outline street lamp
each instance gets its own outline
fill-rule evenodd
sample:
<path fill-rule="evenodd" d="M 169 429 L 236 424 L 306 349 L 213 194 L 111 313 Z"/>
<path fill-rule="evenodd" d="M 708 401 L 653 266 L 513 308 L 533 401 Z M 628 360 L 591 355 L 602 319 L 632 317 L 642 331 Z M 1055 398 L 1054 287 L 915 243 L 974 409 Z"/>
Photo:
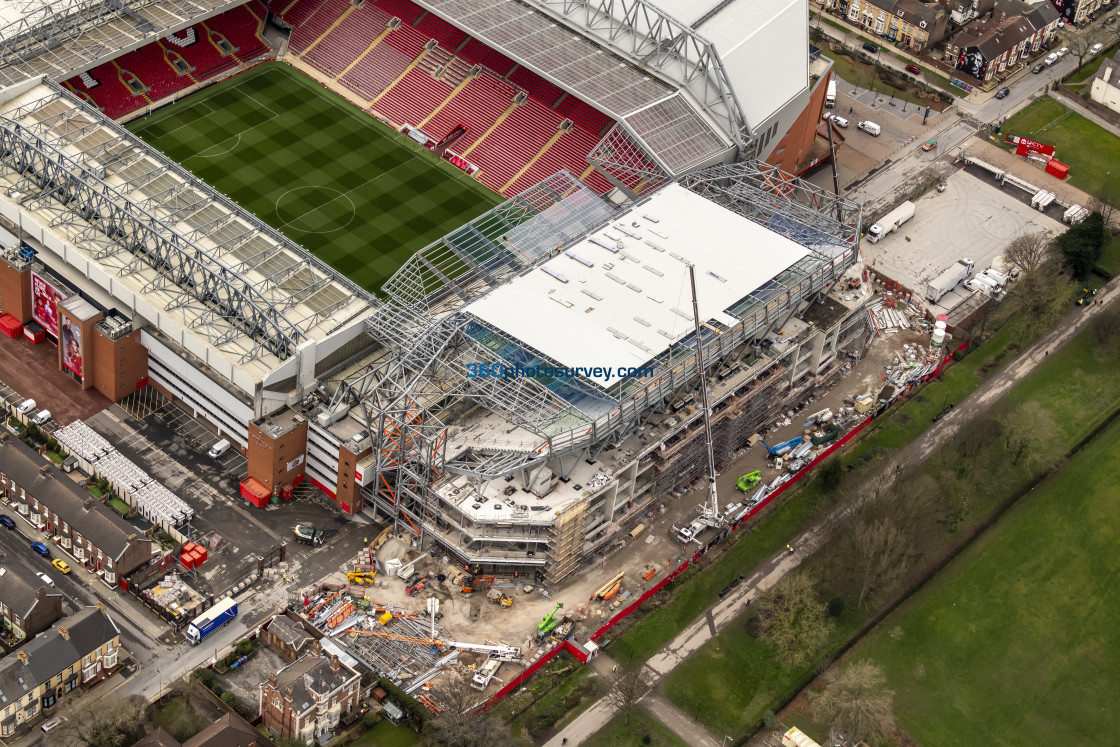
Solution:
<path fill-rule="evenodd" d="M 725 747 L 724 746 L 728 740 L 733 740 L 732 736 L 725 735 L 721 741 L 721 747 Z"/>

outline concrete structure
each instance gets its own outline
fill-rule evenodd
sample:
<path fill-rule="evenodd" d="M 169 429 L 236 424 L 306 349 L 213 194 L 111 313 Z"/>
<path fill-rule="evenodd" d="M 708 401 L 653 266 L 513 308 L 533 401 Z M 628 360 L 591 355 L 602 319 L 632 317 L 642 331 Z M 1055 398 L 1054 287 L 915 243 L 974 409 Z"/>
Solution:
<path fill-rule="evenodd" d="M 32 638 L 45 630 L 62 617 L 62 594 L 55 589 L 48 587 L 36 576 L 21 577 L 14 567 L 0 568 L 0 615 L 5 629 L 14 639 L 9 638 L 9 644 Z"/>
<path fill-rule="evenodd" d="M 1115 111 L 1120 112 L 1120 53 L 1116 53 L 1111 59 L 1103 61 L 1097 71 L 1091 79 L 1090 90 L 1090 99 L 1106 106 Z"/>
<path fill-rule="evenodd" d="M 323 744 L 332 738 L 342 719 L 358 706 L 361 696 L 361 675 L 335 656 L 323 656 L 317 645 L 314 651 L 276 673 L 260 686 L 260 710 L 263 725 L 280 740 L 292 739 L 311 744 L 315 740 Z"/>
<path fill-rule="evenodd" d="M 71 562 L 85 567 L 111 586 L 116 586 L 119 578 L 150 562 L 154 554 L 158 554 L 150 538 L 142 535 L 139 530 L 45 462 L 19 440 L 0 433 L 0 487 L 19 515 L 44 534 L 42 541 L 61 549 L 72 557 Z"/>
<path fill-rule="evenodd" d="M 894 42 L 900 42 L 913 51 L 920 52 L 940 42 L 944 37 L 949 15 L 942 4 L 934 2 L 920 2 L 916 0 L 824 0 L 825 8 L 844 16 L 852 23 L 875 35 Z"/>
<path fill-rule="evenodd" d="M 3 708 L 0 712 L 0 737 L 10 737 L 18 726 L 42 713 L 48 715 L 62 698 L 80 685 L 87 685 L 99 678 L 110 676 L 116 666 L 120 642 L 118 628 L 100 605 L 79 612 L 65 619 L 55 628 L 39 636 L 15 653 L 0 660 L 0 697 Z"/>
<path fill-rule="evenodd" d="M 980 81 L 989 81 L 1002 76 L 1039 48 L 1048 33 L 1046 27 L 1036 28 L 1025 16 L 1014 16 L 1000 20 L 986 19 L 975 21 L 946 43 L 944 59 L 958 69 Z"/>

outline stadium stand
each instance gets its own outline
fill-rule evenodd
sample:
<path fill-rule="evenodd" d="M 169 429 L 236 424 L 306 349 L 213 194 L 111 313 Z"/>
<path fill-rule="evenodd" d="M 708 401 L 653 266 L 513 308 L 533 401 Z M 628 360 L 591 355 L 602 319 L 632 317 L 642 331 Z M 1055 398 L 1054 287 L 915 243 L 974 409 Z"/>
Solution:
<path fill-rule="evenodd" d="M 333 78 L 338 76 L 366 50 L 374 39 L 387 27 L 390 17 L 371 3 L 366 4 L 347 15 L 323 40 L 308 52 L 304 59 L 309 64 Z"/>
<path fill-rule="evenodd" d="M 423 9 L 408 0 L 380 0 L 376 3 L 382 10 L 393 16 L 399 17 L 405 25 L 412 26 L 424 11 Z"/>
<path fill-rule="evenodd" d="M 478 180 L 496 192 L 500 192 L 509 180 L 525 166 L 556 133 L 561 120 L 557 115 L 529 98 L 523 105 L 517 107 L 490 133 L 475 143 L 471 150 L 462 151 L 464 157 L 480 165 L 482 169 L 478 175 Z"/>
<path fill-rule="evenodd" d="M 576 127 L 571 127 L 519 177 L 504 191 L 513 194 L 519 193 L 562 169 L 566 170 L 578 177 L 587 167 L 586 155 L 595 147 L 599 138 Z"/>
<path fill-rule="evenodd" d="M 516 63 L 498 51 L 494 50 L 475 39 L 471 38 L 458 52 L 461 57 L 469 62 L 486 67 L 503 77 L 512 70 Z"/>
<path fill-rule="evenodd" d="M 349 9 L 353 7 L 347 0 L 327 0 L 309 14 L 307 20 L 297 25 L 291 35 L 289 44 L 291 49 L 297 53 L 302 53 L 319 41 L 336 21 Z"/>
<path fill-rule="evenodd" d="M 443 46 L 451 50 L 457 49 L 469 37 L 466 33 L 435 15 L 431 13 L 427 13 L 415 24 L 416 28 L 437 41 Z"/>
<path fill-rule="evenodd" d="M 121 117 L 163 97 L 173 94 L 265 52 L 268 48 L 257 34 L 261 21 L 249 7 L 256 4 L 256 11 L 263 13 L 263 7 L 255 1 L 236 7 L 205 22 L 182 30 L 173 35 L 174 41 L 160 39 L 65 81 L 66 87 L 99 107 L 111 118 Z M 121 70 L 133 74 L 145 87 L 145 95 L 135 95 L 123 81 Z M 223 56 L 216 42 L 223 37 L 236 50 L 235 54 Z M 178 55 L 192 69 L 181 76 L 171 62 Z M 98 81 L 100 85 L 89 87 L 86 77 Z"/>
<path fill-rule="evenodd" d="M 419 56 L 423 50 L 429 38 L 411 26 L 403 24 L 386 37 L 385 42 L 407 56 L 412 60 Z"/>
<path fill-rule="evenodd" d="M 524 89 L 530 96 L 547 107 L 553 107 L 564 91 L 526 68 L 520 66 L 508 75 L 508 80 Z"/>
<path fill-rule="evenodd" d="M 388 37 L 359 59 L 357 63 L 338 80 L 341 84 L 368 100 L 374 99 L 398 78 L 406 69 L 413 59 L 386 42 L 390 38 L 398 32 L 393 30 Z"/>
<path fill-rule="evenodd" d="M 439 111 L 423 124 L 424 131 L 439 141 L 461 123 L 468 128 L 468 132 L 458 139 L 452 147 L 458 153 L 468 148 L 484 134 L 511 105 L 516 92 L 503 81 L 486 72 L 468 81 L 467 85 Z"/>
<path fill-rule="evenodd" d="M 325 0 L 295 0 L 295 2 L 288 2 L 288 0 L 280 0 L 278 5 L 287 7 L 273 7 L 273 11 L 285 21 L 293 26 L 298 27 L 302 25 L 324 4 Z"/>
<path fill-rule="evenodd" d="M 415 125 L 426 117 L 450 95 L 452 89 L 447 84 L 432 78 L 430 72 L 421 65 L 417 65 L 395 85 L 391 86 L 382 96 L 373 103 L 373 108 L 387 118 L 399 124 L 409 123 Z"/>

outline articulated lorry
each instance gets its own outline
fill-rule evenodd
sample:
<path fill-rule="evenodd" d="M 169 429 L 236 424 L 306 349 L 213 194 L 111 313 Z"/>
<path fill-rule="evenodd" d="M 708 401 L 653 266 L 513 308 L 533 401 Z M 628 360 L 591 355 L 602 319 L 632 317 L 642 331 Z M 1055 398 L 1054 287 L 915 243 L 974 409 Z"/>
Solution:
<path fill-rule="evenodd" d="M 192 645 L 196 645 L 212 633 L 232 620 L 238 613 L 237 603 L 231 598 L 226 598 L 196 618 L 190 623 L 186 632 L 186 639 Z"/>
<path fill-rule="evenodd" d="M 915 215 L 915 206 L 912 202 L 906 201 L 884 216 L 869 228 L 867 238 L 871 243 L 875 243 L 898 228 Z"/>
<path fill-rule="evenodd" d="M 974 266 L 973 260 L 963 258 L 928 284 L 925 296 L 928 301 L 935 303 L 971 274 Z"/>

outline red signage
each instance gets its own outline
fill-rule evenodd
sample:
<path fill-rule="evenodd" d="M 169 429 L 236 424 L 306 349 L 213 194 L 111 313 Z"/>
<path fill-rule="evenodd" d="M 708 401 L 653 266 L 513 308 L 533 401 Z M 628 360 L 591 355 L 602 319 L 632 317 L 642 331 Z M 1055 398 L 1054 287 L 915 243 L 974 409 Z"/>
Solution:
<path fill-rule="evenodd" d="M 1005 139 L 1006 142 L 1018 144 L 1020 151 L 1025 147 L 1028 151 L 1043 154 L 1049 156 L 1053 156 L 1055 152 L 1055 147 L 1051 145 L 1043 144 L 1024 137 L 1008 134 Z M 1025 153 L 1019 153 L 1021 156 Z"/>
<path fill-rule="evenodd" d="M 449 150 L 444 153 L 444 158 L 449 161 L 452 165 L 469 174 L 474 175 L 479 170 L 478 166 L 471 163 L 452 151 Z"/>

